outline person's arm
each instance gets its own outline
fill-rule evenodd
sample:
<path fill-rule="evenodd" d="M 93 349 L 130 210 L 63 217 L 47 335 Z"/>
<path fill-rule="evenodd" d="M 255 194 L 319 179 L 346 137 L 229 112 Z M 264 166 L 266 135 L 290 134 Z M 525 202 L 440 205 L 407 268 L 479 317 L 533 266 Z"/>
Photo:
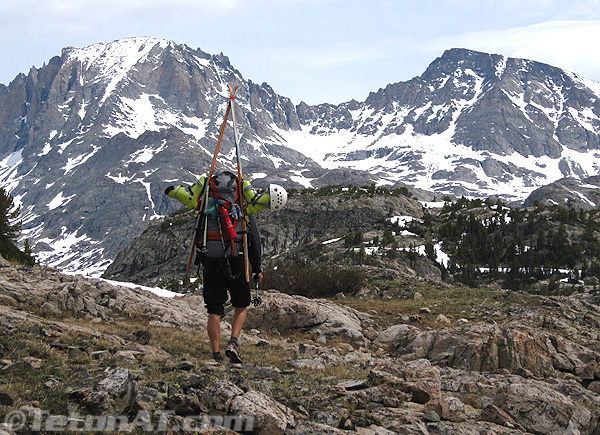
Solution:
<path fill-rule="evenodd" d="M 258 282 L 262 279 L 262 267 L 261 261 L 262 251 L 259 232 L 256 224 L 256 220 L 254 215 L 250 215 L 249 229 L 248 234 L 248 251 L 249 261 L 252 268 L 253 273 L 258 276 Z"/>

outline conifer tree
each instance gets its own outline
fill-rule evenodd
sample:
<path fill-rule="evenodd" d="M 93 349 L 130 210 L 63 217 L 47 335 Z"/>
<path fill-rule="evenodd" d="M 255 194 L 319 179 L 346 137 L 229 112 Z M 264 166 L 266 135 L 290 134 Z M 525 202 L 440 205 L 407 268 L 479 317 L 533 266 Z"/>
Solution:
<path fill-rule="evenodd" d="M 8 194 L 5 189 L 0 187 L 0 237 L 4 237 L 12 241 L 16 239 L 20 233 L 21 226 L 21 222 L 15 222 L 20 213 L 20 207 L 14 207 L 12 195 Z"/>
<path fill-rule="evenodd" d="M 19 235 L 21 228 L 21 222 L 17 220 L 20 213 L 20 207 L 14 207 L 13 198 L 4 188 L 0 187 L 0 253 L 5 259 L 17 261 L 22 264 L 32 265 L 36 262 L 31 254 L 31 248 L 28 241 L 26 244 L 26 253 L 19 250 L 14 243 Z"/>

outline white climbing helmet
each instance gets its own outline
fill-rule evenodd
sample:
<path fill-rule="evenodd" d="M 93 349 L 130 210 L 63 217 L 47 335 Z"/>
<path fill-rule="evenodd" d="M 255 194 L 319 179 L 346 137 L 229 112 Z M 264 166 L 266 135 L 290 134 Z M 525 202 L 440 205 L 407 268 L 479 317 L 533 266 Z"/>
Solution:
<path fill-rule="evenodd" d="M 270 184 L 269 187 L 270 205 L 270 209 L 275 210 L 279 210 L 284 207 L 287 201 L 287 193 L 285 189 L 281 186 L 276 184 Z"/>

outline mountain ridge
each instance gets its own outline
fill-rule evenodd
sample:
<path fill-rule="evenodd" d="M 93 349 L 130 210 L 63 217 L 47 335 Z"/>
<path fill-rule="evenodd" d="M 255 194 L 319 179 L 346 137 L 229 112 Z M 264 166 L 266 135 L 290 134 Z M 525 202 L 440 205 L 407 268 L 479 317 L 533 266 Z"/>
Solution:
<path fill-rule="evenodd" d="M 176 210 L 178 204 L 162 195 L 166 184 L 191 183 L 209 167 L 228 95 L 227 84 L 239 85 L 237 96 L 243 168 L 257 188 L 264 188 L 273 182 L 289 187 L 317 187 L 334 184 L 409 186 L 440 196 L 498 196 L 521 202 L 532 190 L 568 175 L 580 178 L 596 174 L 600 160 L 598 133 L 600 129 L 600 85 L 541 63 L 460 49 L 448 50 L 420 76 L 372 92 L 363 103 L 355 100 L 337 105 L 295 105 L 290 99 L 277 94 L 269 85 L 245 80 L 224 54 L 214 55 L 173 42 L 152 38 L 130 38 L 78 49 L 68 47 L 42 67 L 17 76 L 8 86 L 0 85 L 0 181 L 22 207 L 23 237 L 31 240 L 34 251 L 42 263 L 68 270 L 100 270 L 149 223 Z M 231 129 L 227 128 L 217 166 L 231 167 L 234 150 Z"/>

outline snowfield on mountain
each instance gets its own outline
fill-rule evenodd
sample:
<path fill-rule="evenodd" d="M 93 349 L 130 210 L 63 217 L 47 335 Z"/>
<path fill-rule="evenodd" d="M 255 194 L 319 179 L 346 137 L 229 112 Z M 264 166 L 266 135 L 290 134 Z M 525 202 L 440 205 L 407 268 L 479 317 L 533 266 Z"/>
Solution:
<path fill-rule="evenodd" d="M 422 75 L 372 92 L 365 101 L 311 106 L 279 95 L 266 83 L 259 85 L 245 79 L 224 54 L 213 55 L 174 42 L 150 38 L 130 38 L 83 48 L 66 48 L 57 56 L 0 88 L 0 182 L 22 207 L 23 229 L 22 240 L 28 237 L 38 258 L 45 264 L 66 270 L 98 273 L 153 220 L 171 213 L 176 206 L 163 196 L 164 187 L 175 182 L 192 183 L 208 168 L 228 96 L 227 84 L 239 86 L 237 94 L 244 171 L 258 188 L 274 182 L 287 188 L 347 184 L 407 185 L 439 196 L 498 196 L 510 201 L 523 201 L 535 189 L 566 177 L 580 179 L 597 174 L 600 163 L 599 84 L 560 69 L 537 62 L 454 48 L 435 59 Z M 235 154 L 231 135 L 227 132 L 218 166 L 229 167 Z"/>

